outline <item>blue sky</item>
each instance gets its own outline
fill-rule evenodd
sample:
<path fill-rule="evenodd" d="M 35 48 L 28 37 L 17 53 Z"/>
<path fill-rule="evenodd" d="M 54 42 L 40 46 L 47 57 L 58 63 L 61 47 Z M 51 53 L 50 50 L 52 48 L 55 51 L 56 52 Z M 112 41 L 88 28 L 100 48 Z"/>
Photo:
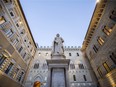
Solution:
<path fill-rule="evenodd" d="M 93 0 L 27 0 L 20 0 L 22 6 L 27 20 L 33 35 L 35 42 L 38 43 L 39 46 L 51 46 L 54 38 L 58 32 L 62 38 L 63 38 L 65 42 L 64 43 L 65 46 L 82 46 L 83 41 L 87 30 L 93 13 L 96 4 L 95 2 L 97 1 Z"/>

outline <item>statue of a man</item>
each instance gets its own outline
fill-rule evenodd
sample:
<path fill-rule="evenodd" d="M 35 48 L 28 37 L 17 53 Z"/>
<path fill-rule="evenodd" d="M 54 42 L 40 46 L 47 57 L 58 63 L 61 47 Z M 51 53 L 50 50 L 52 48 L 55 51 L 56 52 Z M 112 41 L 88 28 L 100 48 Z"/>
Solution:
<path fill-rule="evenodd" d="M 63 55 L 64 53 L 63 42 L 65 41 L 59 36 L 61 35 L 57 34 L 53 42 L 52 53 L 52 55 Z"/>

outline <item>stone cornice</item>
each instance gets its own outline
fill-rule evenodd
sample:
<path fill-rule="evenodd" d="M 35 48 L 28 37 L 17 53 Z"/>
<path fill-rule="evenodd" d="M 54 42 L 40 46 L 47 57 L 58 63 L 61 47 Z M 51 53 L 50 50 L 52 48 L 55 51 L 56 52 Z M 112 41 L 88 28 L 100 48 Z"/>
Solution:
<path fill-rule="evenodd" d="M 102 16 L 104 12 L 105 7 L 107 2 L 106 0 L 99 0 L 101 1 L 97 3 L 94 10 L 90 23 L 86 34 L 84 39 L 82 49 L 80 50 L 85 50 L 90 42 L 94 32 L 97 27 Z"/>

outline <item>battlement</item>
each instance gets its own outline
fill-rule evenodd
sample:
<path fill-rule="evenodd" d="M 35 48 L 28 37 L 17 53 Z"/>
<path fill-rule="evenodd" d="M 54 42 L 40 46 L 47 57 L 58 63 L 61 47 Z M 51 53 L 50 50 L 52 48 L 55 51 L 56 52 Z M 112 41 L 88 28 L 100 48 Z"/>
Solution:
<path fill-rule="evenodd" d="M 81 48 L 81 46 L 64 46 L 64 50 L 80 50 Z M 52 50 L 52 46 L 38 46 L 37 49 L 40 50 Z"/>

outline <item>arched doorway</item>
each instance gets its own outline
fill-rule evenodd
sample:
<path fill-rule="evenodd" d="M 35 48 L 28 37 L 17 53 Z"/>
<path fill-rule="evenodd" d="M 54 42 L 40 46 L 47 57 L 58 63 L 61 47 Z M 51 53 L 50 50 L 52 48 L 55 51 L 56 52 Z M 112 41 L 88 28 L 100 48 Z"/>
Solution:
<path fill-rule="evenodd" d="M 43 83 L 43 81 L 44 81 L 42 76 L 41 75 L 37 75 L 34 79 L 33 87 L 45 87 Z"/>

